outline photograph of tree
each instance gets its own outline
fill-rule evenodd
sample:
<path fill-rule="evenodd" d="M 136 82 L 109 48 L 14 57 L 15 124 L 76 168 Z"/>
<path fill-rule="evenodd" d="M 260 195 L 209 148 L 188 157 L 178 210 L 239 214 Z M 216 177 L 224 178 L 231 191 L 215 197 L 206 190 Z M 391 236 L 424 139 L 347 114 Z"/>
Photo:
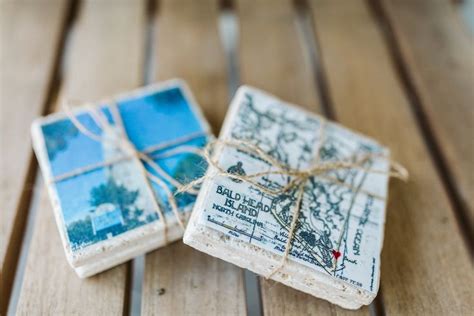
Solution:
<path fill-rule="evenodd" d="M 166 217 L 173 216 L 164 190 L 154 183 L 150 182 L 154 192 L 154 198 L 146 188 L 148 179 L 140 172 L 142 162 L 135 159 L 129 159 L 56 182 L 54 186 L 60 203 L 62 216 L 71 248 L 74 251 L 159 220 L 159 214 L 153 206 L 152 199 L 156 199 Z M 167 90 L 145 94 L 131 98 L 120 100 L 117 105 L 127 136 L 138 150 L 168 142 L 181 137 L 202 132 L 202 136 L 190 139 L 184 145 L 204 148 L 207 140 L 205 133 L 206 128 L 188 103 L 179 87 L 174 87 Z M 50 165 L 51 173 L 56 176 L 87 166 L 99 163 L 123 154 L 110 144 L 92 139 L 78 130 L 69 119 L 64 118 L 42 125 L 42 131 Z M 167 147 L 151 153 L 150 157 L 167 173 L 181 183 L 185 183 L 202 175 L 206 169 L 206 165 L 202 158 L 194 154 L 184 153 L 163 158 L 162 154 L 174 147 Z M 76 116 L 77 120 L 90 131 L 107 139 L 114 130 L 101 129 L 88 112 L 83 112 Z M 175 196 L 180 211 L 189 211 L 191 205 L 196 200 L 194 195 L 186 193 Z M 100 109 L 110 123 L 114 124 L 108 105 L 102 105 Z M 163 178 L 171 192 L 176 189 Z M 148 165 L 144 164 L 146 170 L 155 173 Z"/>

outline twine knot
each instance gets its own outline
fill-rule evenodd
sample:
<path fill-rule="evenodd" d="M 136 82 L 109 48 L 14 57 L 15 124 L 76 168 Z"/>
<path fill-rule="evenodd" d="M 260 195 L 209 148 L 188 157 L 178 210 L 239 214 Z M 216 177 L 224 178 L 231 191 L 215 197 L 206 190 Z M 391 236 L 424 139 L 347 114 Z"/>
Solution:
<path fill-rule="evenodd" d="M 265 277 L 269 278 L 280 270 L 286 262 L 289 255 L 303 201 L 305 187 L 311 178 L 318 177 L 332 183 L 354 190 L 353 186 L 329 174 L 333 171 L 355 169 L 370 173 L 384 174 L 390 177 L 400 178 L 404 181 L 408 180 L 408 171 L 402 166 L 379 153 L 369 153 L 361 157 L 350 157 L 345 160 L 319 162 L 319 152 L 325 140 L 324 130 L 326 121 L 322 118 L 319 143 L 315 151 L 317 155 L 314 162 L 309 168 L 303 169 L 292 168 L 279 161 L 260 148 L 247 141 L 241 140 L 215 140 L 208 143 L 203 152 L 204 157 L 210 167 L 206 175 L 179 188 L 176 194 L 202 184 L 206 180 L 221 176 L 247 183 L 262 192 L 273 196 L 277 196 L 295 190 L 296 197 L 294 201 L 293 214 L 287 217 L 292 219 L 288 229 L 288 237 L 282 259 Z M 238 174 L 230 172 L 220 165 L 214 157 L 223 150 L 219 151 L 215 148 L 229 147 L 256 159 L 267 162 L 270 166 L 270 170 L 257 172 L 250 174 Z M 289 179 L 288 184 L 276 189 L 262 185 L 254 179 L 271 175 L 283 175 Z M 389 160 L 389 170 L 376 170 L 365 166 L 368 161 L 375 158 L 383 158 Z M 383 196 L 358 188 L 358 191 L 379 199 L 386 200 Z M 333 264 L 335 268 L 340 253 L 338 248 L 335 257 Z"/>

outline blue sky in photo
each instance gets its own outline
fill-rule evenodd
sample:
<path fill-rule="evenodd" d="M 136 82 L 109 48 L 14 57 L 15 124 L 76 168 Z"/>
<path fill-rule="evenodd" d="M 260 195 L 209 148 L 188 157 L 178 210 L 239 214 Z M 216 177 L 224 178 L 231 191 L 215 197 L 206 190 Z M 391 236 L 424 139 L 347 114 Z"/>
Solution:
<path fill-rule="evenodd" d="M 101 144 L 79 132 L 76 136 L 67 138 L 67 147 L 63 150 L 58 152 L 52 161 L 50 157 L 50 165 L 54 176 L 60 175 L 78 168 L 97 163 L 103 160 Z M 77 116 L 77 119 L 92 132 L 95 134 L 100 134 L 100 129 L 90 117 L 88 114 L 82 114 Z M 47 125 L 52 125 L 60 123 L 59 121 L 48 124 Z M 46 133 L 43 137 L 48 137 Z M 60 121 L 67 120 L 66 118 Z M 42 128 L 44 129 L 46 125 Z"/>
<path fill-rule="evenodd" d="M 179 137 L 205 130 L 198 119 L 179 88 L 174 87 L 169 89 L 119 101 L 118 106 L 127 134 L 139 151 L 147 147 L 169 141 Z M 84 217 L 91 208 L 89 204 L 90 190 L 94 187 L 107 181 L 104 168 L 56 183 L 58 193 L 66 224 Z M 79 132 L 77 135 L 67 138 L 67 145 L 65 149 L 58 152 L 50 162 L 52 173 L 56 176 L 76 169 L 103 161 L 102 145 L 98 142 Z M 183 155 L 155 160 L 162 168 L 171 173 Z M 78 120 L 89 129 L 95 133 L 100 135 L 100 130 L 88 114 L 85 113 L 77 116 Z M 204 145 L 204 137 L 187 143 Z M 163 191 L 153 184 L 155 190 Z M 111 121 L 109 113 L 105 112 Z M 47 124 L 57 124 L 59 121 Z"/>
<path fill-rule="evenodd" d="M 119 102 L 119 109 L 129 138 L 134 143 L 138 150 L 142 150 L 147 147 L 165 142 L 196 132 L 203 131 L 203 128 L 179 89 L 175 88 L 169 90 L 165 93 L 154 94 L 137 99 L 131 99 L 124 102 Z M 141 110 L 137 111 L 138 107 Z"/>

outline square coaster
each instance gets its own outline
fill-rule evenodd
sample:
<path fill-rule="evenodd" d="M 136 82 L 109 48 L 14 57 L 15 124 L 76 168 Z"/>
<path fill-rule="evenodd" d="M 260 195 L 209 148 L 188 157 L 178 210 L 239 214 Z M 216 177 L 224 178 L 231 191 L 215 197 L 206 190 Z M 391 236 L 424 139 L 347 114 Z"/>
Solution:
<path fill-rule="evenodd" d="M 217 165 L 209 168 L 184 237 L 184 242 L 190 246 L 259 274 L 344 307 L 354 309 L 371 302 L 377 294 L 380 277 L 380 257 L 383 240 L 387 191 L 390 165 L 389 150 L 369 138 L 254 88 L 244 86 L 239 89 L 231 105 L 213 155 Z M 308 169 L 313 166 L 321 166 L 326 169 L 299 180 L 290 173 Z M 295 206 L 301 202 L 298 217 L 294 222 Z M 341 163 L 354 167 L 326 168 Z M 291 230 L 291 245 L 286 250 Z M 268 172 L 260 176 L 253 176 L 260 172 Z M 285 171 L 271 173 L 272 169 Z M 241 177 L 249 177 L 250 182 Z"/>
<path fill-rule="evenodd" d="M 210 129 L 186 84 L 178 79 L 146 87 L 93 104 L 88 104 L 80 108 L 52 114 L 46 117 L 37 119 L 32 126 L 33 145 L 52 201 L 55 216 L 68 261 L 82 278 L 99 272 L 182 237 L 183 230 L 179 225 L 179 219 L 186 222 L 195 201 L 195 195 L 187 193 L 178 195 L 169 200 L 176 188 L 176 183 L 185 183 L 204 174 L 206 166 L 201 157 L 192 152 L 206 146 L 210 133 Z M 175 210 L 172 202 L 177 203 Z"/>

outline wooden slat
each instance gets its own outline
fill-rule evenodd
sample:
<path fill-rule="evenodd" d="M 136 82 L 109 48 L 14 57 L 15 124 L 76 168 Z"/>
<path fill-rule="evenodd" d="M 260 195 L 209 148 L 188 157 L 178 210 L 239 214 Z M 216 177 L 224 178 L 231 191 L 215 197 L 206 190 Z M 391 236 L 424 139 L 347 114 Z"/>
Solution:
<path fill-rule="evenodd" d="M 181 77 L 187 81 L 201 106 L 206 117 L 215 132 L 218 132 L 225 116 L 228 105 L 228 88 L 225 57 L 219 38 L 218 27 L 218 0 L 206 0 L 202 1 L 182 0 L 169 1 L 169 0 L 158 1 L 158 7 L 156 19 L 157 34 L 156 39 L 157 50 L 156 55 L 156 80 L 163 80 L 175 77 Z"/>
<path fill-rule="evenodd" d="M 228 105 L 227 77 L 223 50 L 221 46 L 217 26 L 218 20 L 218 2 L 214 0 L 198 1 L 191 0 L 179 1 L 160 1 L 156 17 L 156 46 L 157 80 L 180 76 L 187 81 L 215 131 L 218 131 L 223 120 Z M 154 314 L 167 315 L 241 315 L 246 313 L 243 279 L 243 272 L 237 267 L 197 251 L 183 244 L 178 242 L 147 255 L 142 298 L 142 312 L 146 315 Z"/>
<path fill-rule="evenodd" d="M 301 35 L 297 31 L 295 20 L 296 15 L 291 0 L 278 0 L 271 3 L 264 0 L 255 1 L 239 0 L 236 4 L 240 27 L 240 35 L 239 52 L 241 80 L 243 84 L 249 84 L 265 90 L 287 101 L 303 106 L 308 109 L 321 113 L 322 109 L 319 103 L 309 57 L 303 49 L 301 42 Z"/>
<path fill-rule="evenodd" d="M 343 124 L 374 137 L 390 147 L 395 159 L 405 164 L 411 174 L 409 183 L 391 182 L 384 248 L 382 255 L 382 283 L 384 306 L 387 314 L 407 315 L 422 314 L 446 314 L 459 315 L 472 313 L 473 282 L 472 265 L 460 234 L 448 199 L 422 138 L 406 97 L 396 74 L 381 32 L 370 13 L 365 2 L 361 0 L 344 1 L 314 0 L 311 4 L 324 67 L 337 116 Z"/>
<path fill-rule="evenodd" d="M 134 1 L 117 1 L 112 5 L 106 1 L 84 1 L 82 5 L 71 40 L 65 73 L 65 82 L 61 94 L 73 99 L 86 100 L 94 100 L 139 86 L 141 82 L 144 51 L 145 7 L 144 2 Z M 73 270 L 68 266 L 53 217 L 50 201 L 44 192 L 37 216 L 27 261 L 18 307 L 18 314 L 23 315 L 37 314 L 66 315 L 72 314 L 89 315 L 121 315 L 126 307 L 127 287 L 127 263 L 86 280 L 79 279 Z"/>
<path fill-rule="evenodd" d="M 401 1 L 383 1 L 382 4 L 394 33 L 411 80 L 414 85 L 430 124 L 454 179 L 453 183 L 459 191 L 472 229 L 474 222 L 474 173 L 472 169 L 474 162 L 474 109 L 473 105 L 474 95 L 474 38 L 462 25 L 459 14 L 447 0 L 403 0 Z"/>
<path fill-rule="evenodd" d="M 5 315 L 22 238 L 30 195 L 31 179 L 37 164 L 32 163 L 32 151 L 29 141 L 29 127 L 33 119 L 42 113 L 49 91 L 67 13 L 66 1 L 57 0 L 46 3 L 19 1 L 0 1 L 0 144 L 2 151 L 0 158 L 0 202 L 2 206 L 0 213 L 0 313 Z"/>
<path fill-rule="evenodd" d="M 242 83 L 252 85 L 270 92 L 285 100 L 305 107 L 310 110 L 321 113 L 322 109 L 318 99 L 314 77 L 307 54 L 302 45 L 302 39 L 296 28 L 294 9 L 290 0 L 266 1 L 241 0 L 237 2 L 237 9 L 240 27 L 240 45 L 239 49 Z M 260 278 L 263 311 L 265 315 L 295 315 L 354 314 L 369 315 L 368 308 L 363 308 L 356 312 L 348 312 L 327 302 L 277 283 Z"/>

